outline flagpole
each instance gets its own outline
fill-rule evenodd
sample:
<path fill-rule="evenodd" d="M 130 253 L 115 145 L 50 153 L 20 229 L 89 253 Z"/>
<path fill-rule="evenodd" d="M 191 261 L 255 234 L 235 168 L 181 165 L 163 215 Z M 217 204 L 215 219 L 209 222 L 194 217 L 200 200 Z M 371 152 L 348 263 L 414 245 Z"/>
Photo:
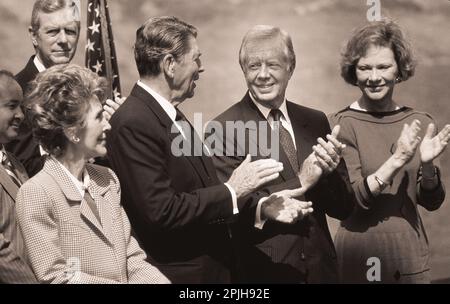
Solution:
<path fill-rule="evenodd" d="M 105 55 L 105 61 L 106 77 L 108 80 L 108 90 L 107 95 L 109 99 L 114 99 L 113 88 L 113 76 L 111 60 L 111 52 L 109 36 L 108 31 L 108 27 L 106 15 L 106 0 L 99 0 L 100 5 L 100 20 L 102 40 L 103 48 Z"/>

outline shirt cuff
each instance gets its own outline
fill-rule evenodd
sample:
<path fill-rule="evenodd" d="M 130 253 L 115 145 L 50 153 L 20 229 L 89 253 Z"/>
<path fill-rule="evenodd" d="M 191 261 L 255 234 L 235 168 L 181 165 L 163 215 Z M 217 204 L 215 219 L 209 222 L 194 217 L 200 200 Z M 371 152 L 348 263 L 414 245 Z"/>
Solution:
<path fill-rule="evenodd" d="M 228 183 L 224 183 L 225 185 L 229 190 L 231 194 L 233 207 L 233 215 L 238 214 L 239 212 L 237 201 L 237 196 L 235 191 Z"/>
<path fill-rule="evenodd" d="M 261 230 L 263 229 L 263 227 L 267 220 L 266 219 L 264 220 L 261 219 L 261 207 L 263 202 L 267 200 L 267 197 L 264 197 L 260 199 L 257 205 L 255 219 L 254 227 Z"/>
<path fill-rule="evenodd" d="M 39 146 L 40 155 L 42 156 L 47 155 L 49 154 L 43 149 L 43 148 L 40 144 Z"/>

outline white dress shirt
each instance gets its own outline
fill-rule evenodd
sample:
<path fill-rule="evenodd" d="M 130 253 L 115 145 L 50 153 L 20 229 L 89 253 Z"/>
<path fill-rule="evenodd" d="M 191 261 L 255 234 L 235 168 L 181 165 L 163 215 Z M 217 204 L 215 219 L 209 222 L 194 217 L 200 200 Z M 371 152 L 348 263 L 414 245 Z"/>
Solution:
<path fill-rule="evenodd" d="M 33 62 L 39 73 L 40 73 L 46 70 L 45 66 L 43 64 L 38 58 L 39 57 L 35 56 Z M 49 154 L 43 149 L 43 148 L 40 144 L 39 147 L 39 148 L 41 156 Z"/>

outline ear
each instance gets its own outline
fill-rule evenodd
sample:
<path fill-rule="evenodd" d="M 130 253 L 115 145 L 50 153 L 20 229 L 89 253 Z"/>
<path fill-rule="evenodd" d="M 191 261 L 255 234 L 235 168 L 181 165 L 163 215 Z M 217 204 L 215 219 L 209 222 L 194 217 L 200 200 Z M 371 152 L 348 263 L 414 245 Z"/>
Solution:
<path fill-rule="evenodd" d="M 37 35 L 33 30 L 31 26 L 28 28 L 28 32 L 32 42 L 33 46 L 36 47 L 38 46 L 37 37 Z"/>
<path fill-rule="evenodd" d="M 67 139 L 71 142 L 75 144 L 79 142 L 80 139 L 79 138 L 77 134 L 78 133 L 78 129 L 75 127 L 64 128 L 64 133 Z"/>
<path fill-rule="evenodd" d="M 164 73 L 166 75 L 170 78 L 174 78 L 176 59 L 175 61 L 175 57 L 171 54 L 166 54 L 168 55 L 165 55 L 161 63 L 161 69 Z"/>

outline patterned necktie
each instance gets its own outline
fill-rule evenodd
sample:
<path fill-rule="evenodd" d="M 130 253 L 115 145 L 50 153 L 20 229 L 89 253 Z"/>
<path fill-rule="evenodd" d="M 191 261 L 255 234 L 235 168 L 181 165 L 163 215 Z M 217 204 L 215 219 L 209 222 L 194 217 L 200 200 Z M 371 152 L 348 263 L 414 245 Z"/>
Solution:
<path fill-rule="evenodd" d="M 20 180 L 16 174 L 13 166 L 7 155 L 7 153 L 3 153 L 1 161 L 4 168 L 14 183 L 20 188 L 22 184 Z"/>
<path fill-rule="evenodd" d="M 278 130 L 280 143 L 284 151 L 288 158 L 291 165 L 295 172 L 299 171 L 299 166 L 298 162 L 297 153 L 294 143 L 290 134 L 284 127 L 281 122 L 282 112 L 278 109 L 272 109 L 270 113 L 274 121 L 274 130 Z"/>
<path fill-rule="evenodd" d="M 96 204 L 94 200 L 88 191 L 88 189 L 85 189 L 85 191 L 84 198 L 91 210 L 97 219 L 101 226 L 101 221 L 98 209 Z"/>

